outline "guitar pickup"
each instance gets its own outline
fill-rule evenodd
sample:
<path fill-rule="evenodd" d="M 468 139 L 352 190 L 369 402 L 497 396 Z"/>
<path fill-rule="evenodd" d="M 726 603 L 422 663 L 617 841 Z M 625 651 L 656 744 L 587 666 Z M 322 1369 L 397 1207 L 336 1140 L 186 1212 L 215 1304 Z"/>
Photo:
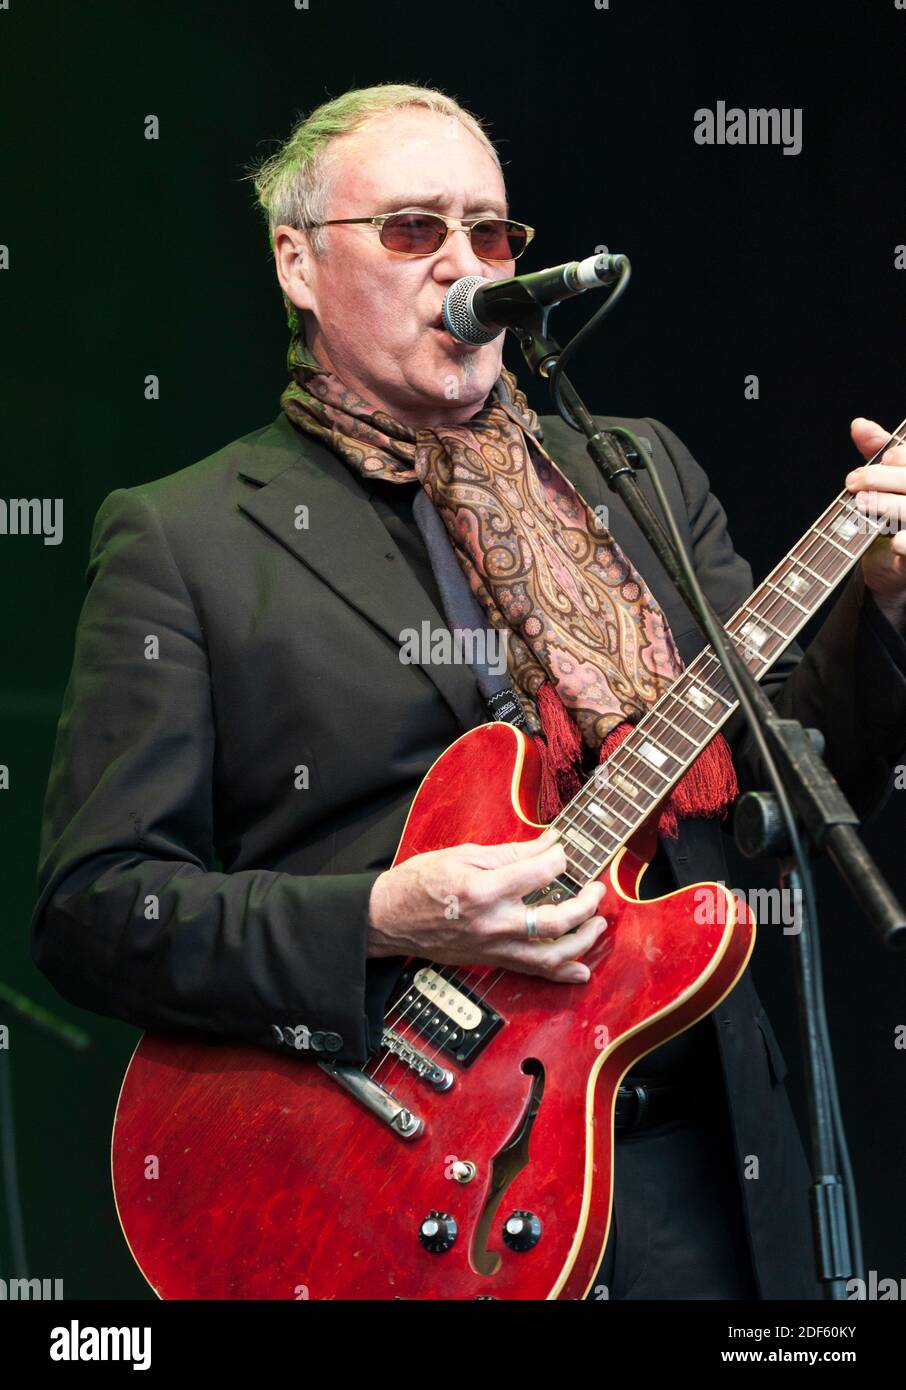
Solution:
<path fill-rule="evenodd" d="M 460 982 L 448 978 L 431 965 L 414 965 L 405 969 L 399 977 L 403 995 L 395 1005 L 399 1022 L 405 1022 L 407 1033 L 420 1038 L 433 1049 L 439 1048 L 452 1057 L 463 1067 L 468 1067 L 503 1026 L 504 1020 L 486 1001 Z"/>

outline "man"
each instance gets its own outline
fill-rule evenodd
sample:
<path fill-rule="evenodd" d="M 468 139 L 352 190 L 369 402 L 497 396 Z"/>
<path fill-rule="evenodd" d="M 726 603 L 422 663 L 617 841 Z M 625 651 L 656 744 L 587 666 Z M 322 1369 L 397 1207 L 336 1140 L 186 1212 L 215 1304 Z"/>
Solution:
<path fill-rule="evenodd" d="M 255 175 L 292 327 L 291 378 L 276 421 L 175 475 L 108 495 L 96 516 L 86 599 L 50 777 L 33 933 L 35 959 L 69 1000 L 152 1030 L 184 1026 L 277 1048 L 302 1037 L 306 1051 L 360 1064 L 378 1043 L 382 1013 L 402 957 L 412 954 L 448 964 L 489 964 L 578 985 L 590 978 L 582 959 L 601 933 L 597 883 L 529 918 L 523 898 L 564 870 L 563 848 L 546 834 L 526 845 L 456 846 L 389 868 L 410 803 L 427 768 L 457 736 L 491 717 L 468 665 L 400 661 L 402 633 L 443 627 L 451 577 L 421 518 L 427 493 L 485 618 L 508 636 L 509 670 L 526 725 L 548 757 L 548 802 L 589 771 L 620 719 L 641 713 L 703 642 L 650 549 L 588 459 L 581 441 L 553 416 L 538 424 L 502 366 L 502 336 L 479 348 L 462 347 L 438 326 L 445 291 L 461 276 L 508 277 L 529 235 L 510 219 L 499 159 L 478 122 L 440 92 L 391 85 L 348 93 L 314 111 Z M 614 1224 L 594 1297 L 815 1297 L 803 1154 L 783 1085 L 785 1064 L 747 973 L 711 1016 L 643 1059 L 630 1079 L 649 1083 L 651 1124 L 628 1112 L 617 1145 Z M 778 708 L 825 731 L 829 763 L 860 812 L 880 806 L 906 739 L 906 536 L 877 543 L 854 573 L 806 655 L 793 645 L 764 684 Z M 725 620 L 753 588 L 704 473 L 669 429 L 647 419 L 630 423 L 648 439 L 705 591 Z M 713 742 L 716 798 L 666 836 L 644 884 L 646 895 L 726 875 L 717 813 L 727 807 L 733 769 Z M 591 673 L 577 684 L 574 638 L 543 596 L 559 584 L 590 623 L 592 597 L 617 615 L 626 651 L 603 637 L 584 654 Z M 847 480 L 854 493 L 903 507 L 906 447 Z M 737 719 L 724 729 L 741 786 L 758 778 L 750 743 Z M 881 426 L 858 419 L 852 437 L 865 458 L 888 438 Z M 575 563 L 563 548 L 563 515 L 589 545 Z M 505 566 L 527 554 L 519 609 Z M 608 504 L 609 529 L 598 531 L 590 509 Z M 744 1181 L 744 1161 L 759 1156 L 760 1180 Z M 607 590 L 600 555 L 620 571 Z"/>

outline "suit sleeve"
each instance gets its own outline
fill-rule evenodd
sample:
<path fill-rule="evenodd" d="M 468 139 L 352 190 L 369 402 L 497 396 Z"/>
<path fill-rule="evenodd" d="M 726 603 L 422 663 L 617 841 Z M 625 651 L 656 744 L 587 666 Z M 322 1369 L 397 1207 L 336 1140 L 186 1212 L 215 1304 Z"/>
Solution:
<path fill-rule="evenodd" d="M 73 662 L 59 723 L 45 802 L 31 942 L 34 959 L 64 997 L 74 1004 L 155 1031 L 189 1028 L 240 1039 L 307 1058 L 361 1061 L 367 1056 L 366 945 L 369 897 L 377 872 L 308 876 L 262 869 L 222 873 L 215 858 L 213 786 L 215 723 L 205 636 L 152 504 L 136 489 L 117 489 L 105 499 L 95 519 L 87 577 L 88 589 L 77 628 Z"/>
<path fill-rule="evenodd" d="M 864 585 L 860 564 L 843 584 L 824 621 L 805 651 L 794 641 L 760 683 L 780 715 L 819 729 L 826 739 L 825 761 L 859 816 L 866 819 L 878 813 L 890 794 L 895 766 L 906 757 L 906 640 L 883 615 Z M 733 549 L 723 508 L 710 489 L 708 477 L 679 439 L 659 421 L 649 420 L 676 471 L 686 502 L 692 537 L 693 559 L 699 580 L 724 623 L 755 587 L 749 566 Z M 767 785 L 754 744 L 742 714 L 735 713 L 723 729 L 733 752 L 741 791 Z"/>

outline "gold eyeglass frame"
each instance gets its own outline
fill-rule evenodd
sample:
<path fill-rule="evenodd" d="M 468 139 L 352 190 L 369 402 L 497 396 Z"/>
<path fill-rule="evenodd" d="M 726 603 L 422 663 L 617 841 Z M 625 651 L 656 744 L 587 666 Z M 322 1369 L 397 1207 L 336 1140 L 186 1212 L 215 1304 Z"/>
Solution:
<path fill-rule="evenodd" d="M 523 229 L 526 234 L 526 243 L 517 255 L 499 259 L 482 256 L 475 252 L 477 257 L 491 264 L 501 264 L 508 260 L 515 260 L 522 256 L 535 236 L 535 229 L 512 218 L 481 217 L 462 220 L 448 217 L 427 209 L 406 209 L 370 217 L 335 219 L 317 224 L 303 224 L 299 230 L 312 230 L 334 225 L 370 225 L 381 231 L 385 222 L 392 217 L 410 214 L 418 214 L 437 218 L 446 225 L 446 234 L 440 245 L 432 251 L 408 253 L 395 251 L 381 243 L 390 254 L 409 259 L 422 258 L 437 254 L 446 244 L 452 231 L 461 230 L 468 235 L 471 243 L 471 233 L 475 226 L 489 221 L 509 223 Z"/>

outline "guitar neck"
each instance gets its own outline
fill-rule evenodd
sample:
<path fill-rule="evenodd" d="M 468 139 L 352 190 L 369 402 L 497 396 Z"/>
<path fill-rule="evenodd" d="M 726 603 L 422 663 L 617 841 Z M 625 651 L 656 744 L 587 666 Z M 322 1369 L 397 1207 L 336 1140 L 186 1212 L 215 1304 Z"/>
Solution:
<path fill-rule="evenodd" d="M 669 792 L 736 709 L 738 701 L 712 646 L 705 647 L 633 728 L 609 759 L 594 771 L 576 795 L 551 822 L 558 828 L 567 859 L 566 886 L 576 889 L 597 876 Z M 854 495 L 844 489 L 726 624 L 726 631 L 753 676 L 760 680 L 879 535 L 886 533 L 885 518 L 867 515 L 855 506 Z M 870 462 L 874 462 L 892 442 L 902 443 L 903 423 Z"/>

